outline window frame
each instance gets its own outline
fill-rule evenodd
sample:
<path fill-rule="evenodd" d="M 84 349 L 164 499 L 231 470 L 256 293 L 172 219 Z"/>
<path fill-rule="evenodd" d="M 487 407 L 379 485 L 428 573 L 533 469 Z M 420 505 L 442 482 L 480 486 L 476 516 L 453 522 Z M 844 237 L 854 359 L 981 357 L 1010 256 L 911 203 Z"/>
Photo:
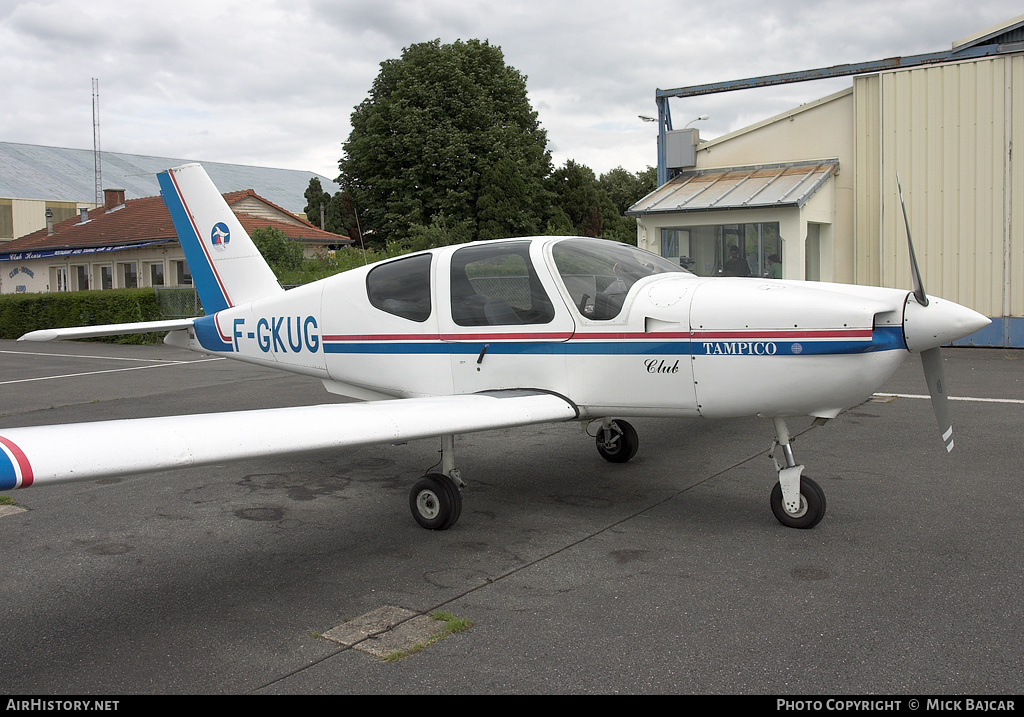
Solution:
<path fill-rule="evenodd" d="M 365 288 L 368 301 L 375 308 L 386 313 L 417 323 L 423 323 L 429 320 L 433 312 L 433 301 L 431 281 L 433 265 L 433 254 L 421 253 L 402 257 L 373 267 L 368 273 L 365 280 Z"/>

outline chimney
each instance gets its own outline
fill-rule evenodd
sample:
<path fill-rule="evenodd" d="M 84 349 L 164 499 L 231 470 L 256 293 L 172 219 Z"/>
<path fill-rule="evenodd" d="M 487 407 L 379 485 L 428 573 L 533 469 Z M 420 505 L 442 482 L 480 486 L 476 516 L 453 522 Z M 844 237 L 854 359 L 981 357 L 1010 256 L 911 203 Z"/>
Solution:
<path fill-rule="evenodd" d="M 87 223 L 89 221 L 88 214 L 88 208 L 79 208 L 80 216 L 80 224 Z"/>
<path fill-rule="evenodd" d="M 52 209 L 47 208 L 45 213 L 47 234 L 48 236 L 54 234 L 54 215 Z"/>
<path fill-rule="evenodd" d="M 108 212 L 125 204 L 125 189 L 104 189 L 104 195 L 105 201 L 104 210 Z"/>

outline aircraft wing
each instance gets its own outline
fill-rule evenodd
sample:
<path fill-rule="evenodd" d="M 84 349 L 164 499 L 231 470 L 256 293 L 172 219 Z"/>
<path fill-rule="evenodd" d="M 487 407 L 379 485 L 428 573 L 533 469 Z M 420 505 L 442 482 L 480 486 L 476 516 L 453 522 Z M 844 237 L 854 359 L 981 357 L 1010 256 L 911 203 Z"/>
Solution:
<path fill-rule="evenodd" d="M 579 416 L 575 405 L 559 395 L 538 391 L 497 391 L 477 394 L 388 400 L 375 402 L 336 404 L 31 427 L 0 429 L 0 489 L 141 473 L 282 454 L 458 434 L 515 426 L 572 420 Z"/>
<path fill-rule="evenodd" d="M 188 318 L 156 321 L 60 328 L 38 330 L 26 333 L 17 340 L 22 341 L 50 341 L 66 339 L 76 339 L 131 334 L 170 331 L 192 327 L 194 319 Z"/>

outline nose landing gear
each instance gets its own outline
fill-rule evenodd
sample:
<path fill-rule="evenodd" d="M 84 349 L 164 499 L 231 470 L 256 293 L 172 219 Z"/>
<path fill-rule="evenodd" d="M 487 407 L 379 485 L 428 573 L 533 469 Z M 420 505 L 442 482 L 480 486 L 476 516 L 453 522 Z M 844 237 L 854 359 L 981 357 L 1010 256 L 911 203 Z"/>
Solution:
<path fill-rule="evenodd" d="M 814 527 L 824 517 L 826 505 L 824 492 L 816 482 L 802 474 L 805 466 L 796 464 L 792 450 L 790 436 L 784 418 L 773 418 L 776 435 L 776 440 L 772 447 L 771 454 L 779 478 L 770 495 L 771 510 L 779 522 L 788 527 L 806 529 Z M 775 450 L 778 446 L 782 448 L 785 466 L 780 465 L 775 458 Z"/>
<path fill-rule="evenodd" d="M 596 437 L 596 446 L 600 455 L 609 462 L 618 463 L 628 462 L 636 454 L 639 442 L 636 430 L 630 423 L 617 419 L 604 419 Z"/>

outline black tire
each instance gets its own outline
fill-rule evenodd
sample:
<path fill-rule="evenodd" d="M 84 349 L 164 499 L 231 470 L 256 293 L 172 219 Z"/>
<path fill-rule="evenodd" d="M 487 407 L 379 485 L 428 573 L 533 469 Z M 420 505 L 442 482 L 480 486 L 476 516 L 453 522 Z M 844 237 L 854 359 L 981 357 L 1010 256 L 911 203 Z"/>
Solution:
<path fill-rule="evenodd" d="M 444 475 L 435 473 L 426 475 L 418 480 L 411 490 L 409 499 L 412 515 L 419 525 L 429 530 L 446 530 L 456 523 L 461 514 L 462 502 L 461 493 L 452 479 Z"/>
<path fill-rule="evenodd" d="M 440 480 L 448 491 L 452 507 L 451 515 L 447 524 L 444 529 L 452 527 L 460 518 L 463 504 L 461 490 L 452 478 L 441 474 L 431 474 Z"/>
<path fill-rule="evenodd" d="M 826 508 L 826 502 L 824 493 L 818 484 L 807 476 L 802 476 L 800 483 L 800 505 L 797 513 L 788 513 L 784 507 L 781 485 L 776 483 L 771 493 L 770 500 L 771 508 L 778 521 L 788 527 L 803 529 L 813 528 L 824 516 Z"/>
<path fill-rule="evenodd" d="M 605 441 L 605 432 L 603 428 L 599 429 L 596 438 L 597 450 L 604 459 L 613 463 L 625 463 L 634 457 L 637 451 L 639 442 L 636 430 L 628 422 L 614 419 L 611 423 L 611 440 Z"/>

